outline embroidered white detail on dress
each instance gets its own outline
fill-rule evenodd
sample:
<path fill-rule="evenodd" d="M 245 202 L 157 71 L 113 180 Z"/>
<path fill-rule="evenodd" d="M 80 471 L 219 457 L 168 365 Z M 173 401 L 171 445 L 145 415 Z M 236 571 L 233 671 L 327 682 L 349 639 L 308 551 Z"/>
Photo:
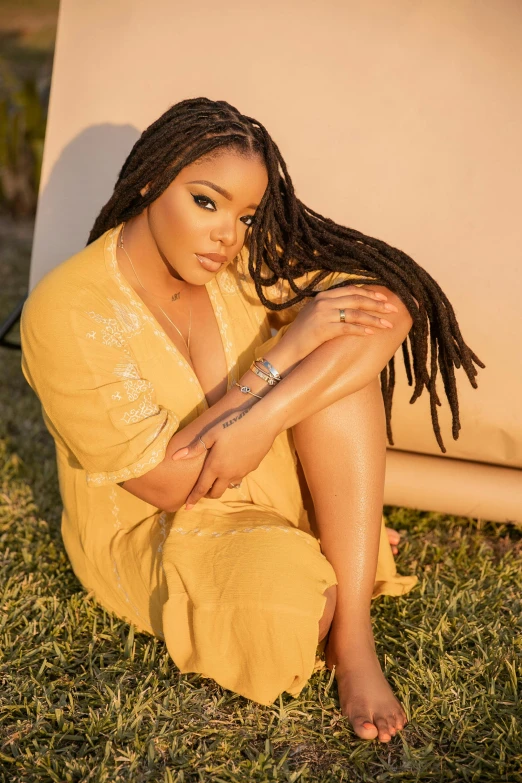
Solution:
<path fill-rule="evenodd" d="M 158 517 L 157 521 L 160 528 L 160 542 L 157 549 L 157 553 L 162 553 L 163 549 L 163 545 L 166 539 L 167 535 L 167 512 L 163 511 Z"/>
<path fill-rule="evenodd" d="M 150 315 L 146 311 L 142 302 L 137 300 L 133 289 L 127 284 L 118 267 L 116 256 L 116 251 L 117 229 L 114 229 L 110 235 L 110 242 L 108 246 L 109 266 L 118 284 L 120 291 L 126 295 L 132 307 L 140 316 L 143 323 L 148 323 L 152 329 L 155 335 L 161 339 L 166 350 L 170 353 L 174 355 L 179 366 L 187 370 L 187 379 L 191 384 L 199 385 L 199 382 L 190 365 L 171 342 L 165 332 L 159 329 L 157 321 Z M 200 387 L 200 394 L 204 400 L 204 393 Z"/>
<path fill-rule="evenodd" d="M 91 332 L 86 333 L 86 337 L 90 339 L 95 339 L 96 335 L 96 333 L 95 331 L 91 331 Z"/>
<path fill-rule="evenodd" d="M 140 395 L 152 390 L 152 384 L 148 381 L 142 379 L 138 380 L 126 380 L 123 384 L 125 390 L 129 401 L 135 401 Z"/>
<path fill-rule="evenodd" d="M 138 368 L 134 362 L 129 362 L 127 363 L 121 363 L 117 364 L 113 371 L 115 375 L 121 378 L 128 379 L 139 379 L 140 377 Z"/>
<path fill-rule="evenodd" d="M 219 286 L 223 294 L 230 295 L 237 294 L 237 289 L 232 278 L 227 269 L 224 269 L 216 278 Z"/>
<path fill-rule="evenodd" d="M 111 395 L 111 398 L 115 400 L 121 400 L 122 398 L 121 394 L 119 392 L 115 392 L 115 393 Z"/>
<path fill-rule="evenodd" d="M 97 486 L 108 483 L 119 483 L 143 474 L 163 460 L 165 453 L 165 447 L 153 450 L 148 460 L 138 462 L 133 466 L 132 470 L 128 468 L 124 468 L 118 471 L 87 474 L 87 483 L 91 486 Z"/>
<path fill-rule="evenodd" d="M 171 532 L 183 535 L 188 535 L 202 537 L 211 537 L 215 538 L 230 535 L 235 535 L 241 533 L 249 533 L 261 531 L 268 532 L 273 532 L 277 531 L 287 534 L 291 533 L 300 536 L 307 544 L 314 545 L 315 539 L 308 534 L 303 532 L 296 528 L 273 525 L 261 525 L 255 527 L 232 529 L 221 531 L 202 530 L 198 528 L 188 529 L 178 526 L 171 528 Z"/>
<path fill-rule="evenodd" d="M 136 423 L 144 419 L 157 414 L 160 409 L 156 402 L 155 404 L 152 399 L 152 391 L 143 396 L 137 408 L 134 408 L 124 414 L 122 418 L 125 424 L 131 424 Z"/>
<path fill-rule="evenodd" d="M 114 556 L 112 555 L 113 572 L 115 576 L 118 589 L 121 590 L 125 598 L 126 603 L 130 605 L 138 618 L 142 619 L 141 615 L 138 608 L 130 598 L 128 594 L 121 583 L 121 579 Z"/>
<path fill-rule="evenodd" d="M 119 320 L 126 336 L 131 337 L 142 332 L 144 327 L 137 313 L 127 306 L 115 300 L 108 298 L 112 306 L 116 316 Z"/>
<path fill-rule="evenodd" d="M 156 448 L 149 454 L 148 458 L 138 461 L 129 467 L 126 467 L 116 471 L 111 471 L 86 474 L 86 481 L 89 486 L 98 486 L 113 483 L 120 483 L 131 478 L 138 477 L 142 475 L 163 460 L 168 442 L 179 425 L 179 418 L 172 416 L 168 416 L 164 421 L 159 429 L 160 434 L 156 442 Z"/>
<path fill-rule="evenodd" d="M 113 318 L 107 318 L 93 311 L 89 311 L 88 316 L 97 323 L 104 328 L 101 329 L 101 338 L 104 345 L 121 348 L 128 353 L 130 351 L 121 331 L 120 326 L 117 320 Z"/>
<path fill-rule="evenodd" d="M 111 502 L 111 513 L 113 517 L 113 527 L 117 530 L 121 528 L 121 523 L 119 515 L 120 510 L 117 501 L 117 496 L 116 487 L 112 485 L 109 497 Z"/>

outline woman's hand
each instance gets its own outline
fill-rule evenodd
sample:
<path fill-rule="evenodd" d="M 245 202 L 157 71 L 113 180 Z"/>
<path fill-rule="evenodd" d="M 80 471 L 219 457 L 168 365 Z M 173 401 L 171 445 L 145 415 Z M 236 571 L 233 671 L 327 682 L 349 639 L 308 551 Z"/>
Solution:
<path fill-rule="evenodd" d="M 172 459 L 191 459 L 205 454 L 205 445 L 207 450 L 205 460 L 197 481 L 185 502 L 187 511 L 195 505 L 201 497 L 220 498 L 231 482 L 237 484 L 248 474 L 257 468 L 272 446 L 277 433 L 268 421 L 261 420 L 261 415 L 254 413 L 258 405 L 254 404 L 230 413 L 200 435 L 204 444 L 196 437 L 188 446 L 178 450 L 172 455 Z"/>
<path fill-rule="evenodd" d="M 338 336 L 349 334 L 364 336 L 374 333 L 375 328 L 384 329 L 393 328 L 393 324 L 383 316 L 389 312 L 398 312 L 397 306 L 387 302 L 386 294 L 367 287 L 348 285 L 320 292 L 303 307 L 288 328 L 282 339 L 286 339 L 290 334 L 300 358 L 304 358 L 326 341 Z M 339 309 L 345 309 L 345 322 L 341 322 Z"/>

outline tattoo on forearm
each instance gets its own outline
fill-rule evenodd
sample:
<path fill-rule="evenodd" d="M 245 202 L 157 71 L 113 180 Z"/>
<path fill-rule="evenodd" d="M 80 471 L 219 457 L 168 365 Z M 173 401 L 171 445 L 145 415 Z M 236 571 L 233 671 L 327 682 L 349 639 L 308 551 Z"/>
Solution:
<path fill-rule="evenodd" d="M 243 417 L 249 412 L 250 408 L 247 408 L 238 414 L 238 415 L 222 424 L 223 428 L 230 426 L 235 422 Z"/>

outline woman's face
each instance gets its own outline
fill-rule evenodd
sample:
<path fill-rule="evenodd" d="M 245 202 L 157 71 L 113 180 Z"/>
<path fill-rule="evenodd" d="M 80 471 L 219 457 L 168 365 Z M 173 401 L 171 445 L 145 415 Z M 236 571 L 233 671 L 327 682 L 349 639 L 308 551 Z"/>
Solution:
<path fill-rule="evenodd" d="M 224 151 L 213 158 L 201 159 L 185 167 L 161 195 L 147 209 L 148 227 L 159 252 L 171 268 L 171 274 L 193 285 L 204 285 L 219 271 L 232 262 L 243 246 L 247 230 L 268 184 L 268 175 L 264 164 L 258 157 L 246 158 L 231 151 Z M 210 253 L 221 256 L 221 264 L 197 259 Z"/>

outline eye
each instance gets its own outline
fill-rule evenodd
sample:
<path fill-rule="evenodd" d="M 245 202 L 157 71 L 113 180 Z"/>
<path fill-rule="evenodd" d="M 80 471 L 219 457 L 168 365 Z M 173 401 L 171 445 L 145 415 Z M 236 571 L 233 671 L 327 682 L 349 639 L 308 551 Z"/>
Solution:
<path fill-rule="evenodd" d="M 208 209 L 207 208 L 202 202 L 204 202 L 208 204 L 210 204 L 215 208 L 216 206 L 214 201 L 207 197 L 202 195 L 199 195 L 191 194 L 197 205 L 204 209 Z"/>
<path fill-rule="evenodd" d="M 199 207 L 208 211 L 216 211 L 216 205 L 214 201 L 208 197 L 203 195 L 195 194 L 191 194 L 195 202 Z M 253 224 L 255 216 L 248 215 L 240 219 L 244 222 L 246 219 L 245 225 L 250 228 Z M 214 209 L 209 209 L 208 207 L 209 203 Z"/>

